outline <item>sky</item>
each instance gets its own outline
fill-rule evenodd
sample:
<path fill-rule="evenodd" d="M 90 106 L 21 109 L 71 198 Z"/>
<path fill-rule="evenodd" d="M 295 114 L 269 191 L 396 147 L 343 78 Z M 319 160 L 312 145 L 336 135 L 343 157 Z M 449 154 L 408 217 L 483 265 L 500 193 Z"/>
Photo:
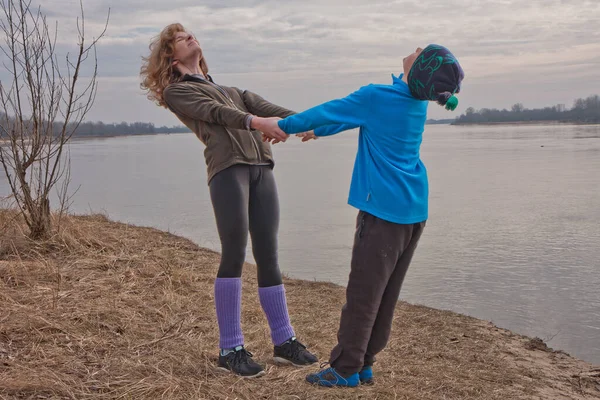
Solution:
<path fill-rule="evenodd" d="M 417 48 L 434 42 L 448 47 L 460 61 L 465 73 L 458 110 L 450 112 L 434 104 L 429 107 L 429 118 L 453 118 L 469 108 L 508 108 L 519 102 L 530 108 L 561 104 L 571 107 L 574 99 L 600 93 L 600 0 L 420 0 L 416 1 L 300 0 L 259 1 L 255 0 L 173 0 L 158 2 L 147 0 L 83 0 L 86 35 L 90 38 L 101 33 L 110 7 L 110 17 L 106 34 L 98 44 L 98 94 L 87 120 L 110 122 L 151 122 L 157 125 L 180 125 L 179 121 L 167 110 L 149 101 L 139 86 L 141 58 L 149 53 L 148 45 L 164 26 L 179 21 L 199 39 L 212 76 L 217 83 L 254 91 L 272 102 L 299 112 L 330 99 L 342 97 L 369 83 L 391 83 L 391 74 L 402 73 L 402 59 Z M 57 47 L 61 52 L 76 51 L 77 38 L 76 23 L 81 8 L 78 0 L 43 0 L 40 4 L 50 23 L 57 22 Z"/>

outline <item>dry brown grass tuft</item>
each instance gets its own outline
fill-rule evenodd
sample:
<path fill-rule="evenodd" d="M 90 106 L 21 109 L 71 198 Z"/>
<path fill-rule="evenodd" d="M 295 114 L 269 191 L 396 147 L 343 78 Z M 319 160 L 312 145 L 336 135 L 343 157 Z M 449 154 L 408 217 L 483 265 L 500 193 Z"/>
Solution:
<path fill-rule="evenodd" d="M 305 374 L 315 369 L 296 369 L 274 366 L 270 359 L 272 350 L 267 323 L 258 301 L 254 266 L 247 265 L 244 272 L 243 325 L 247 346 L 266 367 L 268 375 L 255 380 L 246 380 L 215 371 L 218 337 L 213 301 L 213 285 L 220 254 L 200 248 L 188 240 L 152 229 L 112 222 L 100 215 L 71 217 L 62 220 L 62 232 L 43 243 L 34 243 L 25 238 L 22 222 L 10 211 L 0 210 L 0 398 L 21 399 L 423 399 L 581 399 L 600 398 L 600 381 L 593 367 L 561 352 L 541 351 L 531 347 L 532 340 L 495 327 L 489 323 L 449 312 L 401 303 L 396 314 L 392 339 L 376 365 L 376 385 L 354 389 L 320 389 L 303 382 Z M 344 300 L 344 288 L 332 284 L 285 279 L 292 322 L 300 339 L 325 360 L 334 344 L 340 309 Z"/>

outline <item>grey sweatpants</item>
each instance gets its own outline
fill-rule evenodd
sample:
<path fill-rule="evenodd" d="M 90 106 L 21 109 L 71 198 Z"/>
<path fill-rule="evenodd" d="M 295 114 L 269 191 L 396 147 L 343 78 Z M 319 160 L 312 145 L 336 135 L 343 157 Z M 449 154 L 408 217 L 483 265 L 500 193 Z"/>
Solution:
<path fill-rule="evenodd" d="M 390 335 L 395 308 L 403 281 L 424 228 L 425 221 L 413 224 L 395 224 L 376 217 L 361 210 L 358 215 L 351 264 L 351 270 L 346 293 L 346 303 L 342 309 L 337 344 L 332 351 L 329 360 L 331 365 L 345 377 L 360 371 L 363 366 L 372 365 L 375 360 L 375 355 L 385 348 Z"/>
<path fill-rule="evenodd" d="M 280 214 L 278 196 L 273 172 L 270 166 L 236 164 L 216 174 L 209 184 L 211 199 L 215 215 L 217 227 L 221 243 L 221 260 L 218 274 L 218 278 L 236 278 L 241 276 L 246 253 L 249 231 L 251 236 L 253 253 L 257 266 L 259 287 L 269 287 L 282 284 L 282 279 L 278 263 L 278 244 L 277 239 Z"/>

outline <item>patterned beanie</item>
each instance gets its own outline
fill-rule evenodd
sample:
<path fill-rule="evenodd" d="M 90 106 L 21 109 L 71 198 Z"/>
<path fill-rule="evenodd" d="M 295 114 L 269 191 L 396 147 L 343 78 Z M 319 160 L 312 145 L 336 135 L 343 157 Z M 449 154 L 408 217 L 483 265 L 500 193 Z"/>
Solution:
<path fill-rule="evenodd" d="M 460 92 L 460 86 L 464 77 L 464 73 L 458 61 L 452 53 L 444 47 L 439 45 L 431 44 L 424 49 L 416 59 L 407 76 L 408 85 L 412 95 L 418 99 L 435 101 L 449 110 L 454 110 L 458 104 L 458 100 L 454 94 Z"/>

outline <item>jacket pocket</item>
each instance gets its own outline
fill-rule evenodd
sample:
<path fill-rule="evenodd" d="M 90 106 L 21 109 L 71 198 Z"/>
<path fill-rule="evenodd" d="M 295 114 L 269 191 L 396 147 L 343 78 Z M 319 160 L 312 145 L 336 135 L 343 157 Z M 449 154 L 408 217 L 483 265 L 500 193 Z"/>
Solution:
<path fill-rule="evenodd" d="M 205 146 L 209 146 L 209 136 L 211 135 L 207 134 L 208 129 L 207 131 L 206 127 L 204 123 L 200 121 L 194 120 L 194 122 L 196 126 L 196 131 L 195 129 L 196 134 L 200 140 Z"/>

